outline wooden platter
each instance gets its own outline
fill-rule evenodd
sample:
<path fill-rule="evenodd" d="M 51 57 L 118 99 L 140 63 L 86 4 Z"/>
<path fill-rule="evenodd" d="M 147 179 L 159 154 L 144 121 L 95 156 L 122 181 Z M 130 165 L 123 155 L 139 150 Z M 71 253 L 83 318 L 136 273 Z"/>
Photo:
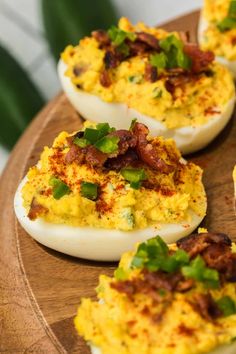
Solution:
<path fill-rule="evenodd" d="M 106 264 L 84 261 L 60 254 L 41 246 L 28 236 L 16 221 L 13 210 L 13 197 L 18 184 L 30 166 L 37 162 L 40 153 L 44 145 L 50 145 L 57 134 L 62 130 L 74 131 L 81 126 L 81 119 L 68 102 L 65 96 L 61 94 L 48 104 L 44 109 L 35 119 L 15 147 L 8 164 L 1 178 L 0 187 L 0 315 L 0 352 L 9 353 L 73 353 L 88 354 L 89 351 L 85 344 L 77 335 L 72 322 L 81 296 L 95 296 L 94 290 L 100 273 L 112 274 L 115 264 Z M 232 170 L 236 160 L 236 125 L 235 116 L 218 138 L 205 150 L 189 158 L 204 168 L 204 180 L 208 197 L 208 214 L 203 223 L 209 230 L 224 231 L 236 241 L 236 221 L 233 208 L 233 193 Z M 165 25 L 168 30 L 189 30 L 193 39 L 195 36 L 199 12 L 195 12 L 177 19 Z"/>

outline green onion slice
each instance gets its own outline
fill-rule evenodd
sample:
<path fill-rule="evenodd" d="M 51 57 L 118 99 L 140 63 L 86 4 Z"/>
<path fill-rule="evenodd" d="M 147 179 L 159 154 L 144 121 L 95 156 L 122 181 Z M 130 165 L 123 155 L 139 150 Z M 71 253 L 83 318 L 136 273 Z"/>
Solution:
<path fill-rule="evenodd" d="M 234 301 L 228 296 L 225 296 L 221 298 L 216 302 L 218 306 L 223 313 L 225 317 L 229 316 L 236 313 L 236 305 Z"/>
<path fill-rule="evenodd" d="M 106 136 L 104 137 L 95 143 L 95 146 L 96 148 L 104 153 L 108 153 L 107 154 L 115 152 L 119 149 L 118 148 L 119 137 L 115 136 Z"/>
<path fill-rule="evenodd" d="M 69 187 L 62 181 L 60 179 L 53 176 L 54 177 L 51 177 L 49 181 L 49 185 L 52 186 L 52 193 L 54 198 L 58 200 L 64 196 L 65 195 L 70 193 L 71 191 Z"/>
<path fill-rule="evenodd" d="M 129 182 L 130 182 L 130 186 L 135 189 L 139 189 L 141 185 L 141 182 L 147 178 L 144 169 L 127 168 L 123 168 L 122 170 L 121 168 L 121 174 L 124 178 L 126 180 Z"/>
<path fill-rule="evenodd" d="M 97 199 L 98 195 L 98 185 L 93 183 L 87 182 L 82 182 L 81 185 L 81 195 L 86 198 L 95 201 Z"/>

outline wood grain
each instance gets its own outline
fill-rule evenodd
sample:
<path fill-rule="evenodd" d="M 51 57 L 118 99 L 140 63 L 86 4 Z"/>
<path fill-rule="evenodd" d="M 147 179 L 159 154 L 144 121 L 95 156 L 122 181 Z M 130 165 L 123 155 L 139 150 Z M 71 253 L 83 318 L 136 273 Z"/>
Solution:
<path fill-rule="evenodd" d="M 105 264 L 79 260 L 50 250 L 38 244 L 25 233 L 16 221 L 13 212 L 13 197 L 18 184 L 28 168 L 36 162 L 44 145 L 50 145 L 57 134 L 62 130 L 74 131 L 81 126 L 81 120 L 68 102 L 64 95 L 59 95 L 38 115 L 17 144 L 1 179 L 0 186 L 0 237 L 1 241 L 0 256 L 0 352 L 9 353 L 73 353 L 88 354 L 89 351 L 85 344 L 77 335 L 74 329 L 73 321 L 79 301 L 82 296 L 95 296 L 94 290 L 100 273 L 112 274 L 115 264 Z M 233 211 L 233 186 L 231 174 L 236 157 L 236 123 L 233 119 L 215 142 L 203 151 L 190 157 L 194 161 L 200 164 L 205 170 L 204 177 L 208 198 L 208 214 L 203 223 L 211 230 L 225 231 L 236 240 L 236 221 Z M 196 12 L 171 22 L 164 27 L 168 29 L 187 30 L 191 31 L 191 38 L 195 39 L 198 13 Z"/>

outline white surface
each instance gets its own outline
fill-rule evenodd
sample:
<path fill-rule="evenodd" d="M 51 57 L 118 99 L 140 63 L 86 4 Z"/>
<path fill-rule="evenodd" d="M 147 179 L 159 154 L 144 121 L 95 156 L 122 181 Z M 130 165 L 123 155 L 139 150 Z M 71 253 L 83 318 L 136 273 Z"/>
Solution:
<path fill-rule="evenodd" d="M 44 38 L 40 10 L 40 0 L 0 0 L 0 42 L 6 46 L 31 75 L 39 89 L 47 99 L 50 99 L 59 91 L 60 87 L 52 59 L 50 58 L 50 54 Z M 202 5 L 202 0 L 167 0 L 163 1 L 157 0 L 114 0 L 114 3 L 120 15 L 127 16 L 134 22 L 142 20 L 151 25 L 157 24 L 165 21 L 171 18 L 198 8 Z M 6 159 L 6 155 L 0 147 L 0 173 L 4 165 Z"/>
<path fill-rule="evenodd" d="M 17 218 L 21 225 L 27 232 L 31 236 L 40 243 L 55 250 L 72 256 L 86 259 L 102 261 L 115 261 L 119 260 L 122 254 L 133 249 L 136 243 L 143 242 L 152 237 L 159 235 L 168 243 L 172 243 L 176 241 L 180 238 L 189 235 L 199 225 L 203 218 L 198 216 L 190 209 L 188 211 L 191 221 L 184 221 L 178 224 L 160 224 L 158 229 L 151 227 L 128 232 L 119 230 L 100 229 L 91 227 L 76 227 L 64 225 L 49 223 L 39 218 L 34 221 L 30 220 L 27 215 L 26 210 L 23 206 L 23 201 L 21 193 L 22 188 L 27 181 L 27 177 L 24 177 L 16 192 L 14 202 L 14 207 Z"/>
<path fill-rule="evenodd" d="M 221 113 L 213 114 L 206 124 L 196 127 L 189 126 L 173 129 L 169 129 L 162 123 L 151 117 L 141 113 L 123 103 L 111 103 L 102 101 L 99 97 L 83 91 L 79 90 L 74 86 L 69 77 L 65 76 L 64 74 L 68 66 L 60 59 L 58 66 L 59 77 L 64 91 L 72 104 L 75 108 L 85 119 L 101 123 L 106 121 L 117 129 L 129 129 L 133 118 L 137 118 L 139 122 L 147 125 L 150 130 L 150 133 L 154 136 L 163 136 L 166 138 L 171 138 L 175 140 L 177 146 L 183 154 L 187 154 L 192 153 L 201 149 L 208 145 L 222 130 L 226 125 L 230 119 L 235 105 L 235 97 L 233 96 L 224 107 L 220 109 Z"/>

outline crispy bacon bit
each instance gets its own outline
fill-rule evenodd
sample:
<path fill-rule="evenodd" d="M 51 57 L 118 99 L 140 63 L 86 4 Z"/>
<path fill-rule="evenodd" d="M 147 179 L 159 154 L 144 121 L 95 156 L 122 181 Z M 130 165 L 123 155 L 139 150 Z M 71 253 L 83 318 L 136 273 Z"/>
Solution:
<path fill-rule="evenodd" d="M 65 156 L 65 160 L 66 164 L 70 164 L 75 161 L 75 162 L 79 163 L 77 164 L 83 163 L 85 157 L 85 153 L 84 153 L 83 149 L 78 146 L 74 144 L 72 144 L 70 148 L 70 149 Z"/>
<path fill-rule="evenodd" d="M 105 67 L 106 69 L 115 68 L 120 64 L 121 60 L 121 56 L 114 50 L 107 50 L 105 54 L 104 59 Z"/>
<path fill-rule="evenodd" d="M 192 61 L 192 66 L 191 71 L 194 73 L 200 73 L 207 69 L 210 64 L 212 63 L 215 57 L 213 52 L 209 51 L 202 51 L 196 44 L 192 44 L 188 43 L 189 44 L 185 44 L 184 49 L 185 54 L 189 56 Z"/>
<path fill-rule="evenodd" d="M 106 70 L 104 70 L 100 75 L 100 82 L 102 86 L 108 88 L 112 83 L 111 79 L 109 75 L 109 72 Z"/>
<path fill-rule="evenodd" d="M 157 51 L 160 50 L 159 43 L 157 38 L 151 34 L 144 32 L 136 32 L 137 40 L 146 44 L 151 48 Z"/>
<path fill-rule="evenodd" d="M 47 213 L 48 211 L 48 209 L 37 202 L 35 198 L 33 198 L 31 204 L 30 209 L 28 215 L 28 216 L 30 220 L 34 220 L 43 215 Z"/>
<path fill-rule="evenodd" d="M 145 66 L 145 75 L 144 73 L 145 80 L 146 80 L 153 83 L 154 82 L 156 82 L 158 78 L 158 75 L 157 68 L 153 66 L 149 63 L 148 62 Z"/>
<path fill-rule="evenodd" d="M 149 129 L 143 124 L 139 123 L 134 124 L 133 132 L 135 136 L 136 134 L 137 139 L 137 143 L 136 150 L 140 159 L 152 168 L 158 170 L 164 174 L 168 174 L 174 171 L 175 167 L 167 164 L 162 158 L 158 157 L 158 155 L 157 151 L 153 145 L 147 140 L 147 137 L 149 133 Z"/>
<path fill-rule="evenodd" d="M 102 30 L 97 30 L 92 32 L 92 37 L 96 39 L 100 44 L 100 45 L 105 46 L 109 45 L 111 42 L 109 37 L 106 31 Z"/>
<path fill-rule="evenodd" d="M 176 87 L 180 87 L 184 85 L 190 81 L 193 80 L 193 77 L 190 75 L 185 74 L 185 75 L 178 73 L 180 74 L 174 74 L 174 76 L 170 76 L 166 79 L 165 84 L 165 86 L 168 92 L 170 92 L 173 96 L 173 94 L 175 91 Z"/>
<path fill-rule="evenodd" d="M 231 252 L 231 241 L 228 236 L 224 234 L 210 233 L 205 233 L 203 234 L 194 234 L 181 239 L 177 243 L 178 247 L 185 250 L 190 256 L 192 258 L 196 257 L 199 253 L 202 256 L 208 267 L 215 269 L 219 272 L 221 276 L 221 280 L 236 281 L 236 254 Z"/>
<path fill-rule="evenodd" d="M 145 43 L 138 41 L 133 42 L 131 41 L 127 41 L 127 43 L 129 47 L 130 52 L 130 56 L 142 55 L 146 53 L 147 53 L 148 49 L 149 49 L 147 45 Z"/>
<path fill-rule="evenodd" d="M 222 246 L 226 246 L 230 249 L 232 243 L 230 239 L 226 234 L 216 233 L 203 233 L 201 234 L 194 234 L 184 237 L 177 241 L 177 246 L 182 249 L 184 250 L 193 258 L 200 254 L 208 247 L 212 244 L 218 244 Z"/>
<path fill-rule="evenodd" d="M 86 150 L 86 152 L 85 159 L 88 164 L 94 167 L 102 167 L 107 159 L 108 157 L 108 155 L 100 151 L 93 146 L 91 144 Z"/>
<path fill-rule="evenodd" d="M 132 131 L 120 129 L 122 130 L 117 130 L 109 134 L 108 137 L 114 137 L 114 136 L 119 138 L 118 146 L 118 150 L 115 152 L 109 155 L 110 158 L 117 157 L 118 155 L 122 155 L 126 153 L 126 152 L 129 148 L 133 148 L 136 146 L 137 142 L 137 137 L 131 132 Z"/>
<path fill-rule="evenodd" d="M 194 300 L 190 302 L 193 308 L 205 319 L 209 321 L 212 321 L 221 316 L 222 316 L 222 312 L 214 301 L 210 293 L 206 294 L 197 294 L 194 296 Z"/>
<path fill-rule="evenodd" d="M 132 166 L 138 159 L 138 157 L 135 151 L 131 149 L 129 149 L 124 155 L 118 156 L 115 158 L 108 159 L 105 164 L 105 167 L 111 170 L 116 170 L 118 171 L 125 167 L 130 166 Z"/>

